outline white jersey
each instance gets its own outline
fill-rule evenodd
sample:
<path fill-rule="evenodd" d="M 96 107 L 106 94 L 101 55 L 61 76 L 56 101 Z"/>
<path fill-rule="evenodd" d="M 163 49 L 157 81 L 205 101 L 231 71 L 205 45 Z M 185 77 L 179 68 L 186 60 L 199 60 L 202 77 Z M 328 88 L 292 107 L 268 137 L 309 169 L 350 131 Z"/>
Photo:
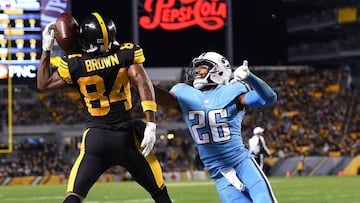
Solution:
<path fill-rule="evenodd" d="M 257 155 L 261 153 L 261 145 L 262 143 L 263 148 L 267 154 L 268 155 L 270 155 L 270 152 L 266 145 L 265 141 L 263 136 L 259 135 L 253 135 L 249 140 L 249 149 L 250 153 Z M 259 143 L 260 141 L 261 143 Z"/>

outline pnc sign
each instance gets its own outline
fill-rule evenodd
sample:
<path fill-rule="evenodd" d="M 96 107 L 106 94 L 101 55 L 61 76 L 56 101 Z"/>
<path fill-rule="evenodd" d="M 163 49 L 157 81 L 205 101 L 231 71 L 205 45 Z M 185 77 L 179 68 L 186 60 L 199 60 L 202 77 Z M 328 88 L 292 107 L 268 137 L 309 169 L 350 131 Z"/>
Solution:
<path fill-rule="evenodd" d="M 150 15 L 146 16 L 140 16 L 139 20 L 139 24 L 143 29 L 150 30 L 155 29 L 159 27 L 163 29 L 172 31 L 184 29 L 193 26 L 198 26 L 206 30 L 212 31 L 220 29 L 224 27 L 225 21 L 227 18 L 227 6 L 226 2 L 219 0 L 145 0 L 144 5 L 144 9 Z"/>
<path fill-rule="evenodd" d="M 8 77 L 15 78 L 36 78 L 36 74 L 37 68 L 35 65 L 30 64 L 28 65 L 10 65 L 7 67 L 4 65 L 0 65 L 0 79 L 7 79 Z"/>

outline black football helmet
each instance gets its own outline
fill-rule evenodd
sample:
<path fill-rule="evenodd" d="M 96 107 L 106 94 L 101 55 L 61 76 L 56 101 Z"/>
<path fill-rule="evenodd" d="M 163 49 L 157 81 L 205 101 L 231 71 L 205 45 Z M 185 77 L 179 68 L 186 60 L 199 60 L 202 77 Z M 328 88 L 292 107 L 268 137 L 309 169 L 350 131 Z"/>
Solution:
<path fill-rule="evenodd" d="M 109 50 L 114 43 L 117 43 L 115 38 L 117 30 L 114 22 L 110 18 L 102 17 L 99 13 L 95 12 L 83 20 L 79 28 L 79 37 L 81 46 L 83 51 L 89 53 L 100 52 L 104 53 L 109 51 Z"/>

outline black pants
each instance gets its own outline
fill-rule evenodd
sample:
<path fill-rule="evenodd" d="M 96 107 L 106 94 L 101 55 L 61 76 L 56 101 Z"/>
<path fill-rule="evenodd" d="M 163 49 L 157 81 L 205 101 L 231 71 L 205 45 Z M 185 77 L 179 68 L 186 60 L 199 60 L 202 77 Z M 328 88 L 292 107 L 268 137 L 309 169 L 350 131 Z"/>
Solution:
<path fill-rule="evenodd" d="M 94 128 L 90 128 L 85 131 L 82 138 L 81 148 L 80 153 L 73 166 L 71 171 L 67 188 L 67 192 L 73 192 L 84 197 L 85 198 L 93 184 L 95 183 L 103 172 L 112 166 L 119 165 L 125 168 L 132 176 L 135 181 L 136 181 L 151 194 L 157 194 L 164 186 L 164 182 L 161 167 L 155 156 L 151 154 L 146 158 L 142 156 L 139 146 L 139 139 L 132 130 L 119 131 Z"/>
<path fill-rule="evenodd" d="M 261 169 L 263 169 L 264 165 L 264 159 L 265 155 L 263 153 L 259 153 L 257 154 L 253 154 L 254 156 L 254 158 Z"/>

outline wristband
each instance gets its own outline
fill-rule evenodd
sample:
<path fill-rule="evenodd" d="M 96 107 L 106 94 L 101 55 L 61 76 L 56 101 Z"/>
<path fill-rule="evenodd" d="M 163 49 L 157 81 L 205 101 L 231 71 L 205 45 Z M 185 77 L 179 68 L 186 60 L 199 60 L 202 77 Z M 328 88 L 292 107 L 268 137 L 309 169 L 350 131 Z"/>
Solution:
<path fill-rule="evenodd" d="M 142 107 L 144 112 L 149 110 L 155 112 L 157 111 L 157 105 L 154 101 L 146 100 L 144 101 L 142 101 L 141 104 Z"/>

